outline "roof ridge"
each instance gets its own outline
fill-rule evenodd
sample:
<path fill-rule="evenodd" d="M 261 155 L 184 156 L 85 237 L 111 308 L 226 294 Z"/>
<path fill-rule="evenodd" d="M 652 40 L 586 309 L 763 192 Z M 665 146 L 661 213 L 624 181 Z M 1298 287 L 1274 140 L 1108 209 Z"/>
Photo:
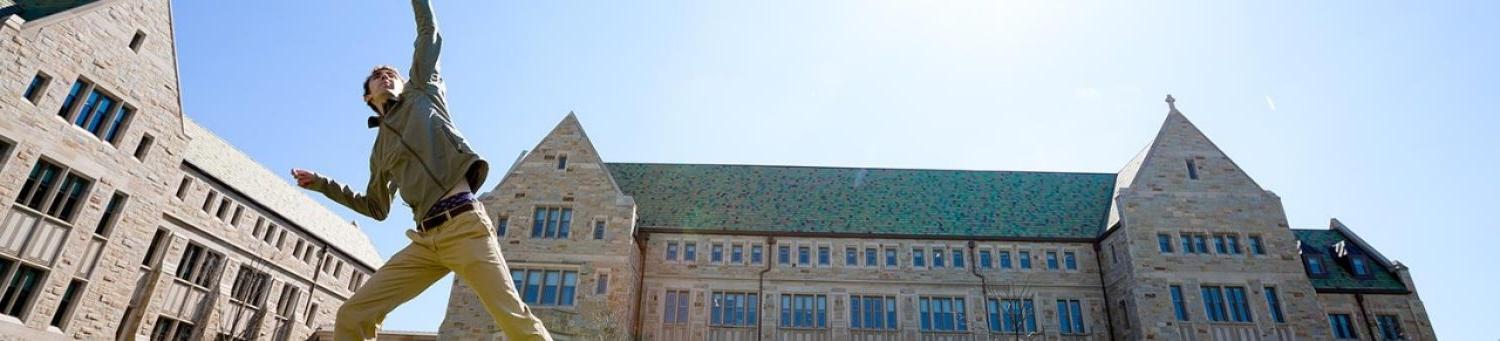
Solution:
<path fill-rule="evenodd" d="M 1118 173 L 1101 172 L 1042 171 L 1030 170 L 986 170 L 964 169 L 918 168 L 874 167 L 840 166 L 787 165 L 761 164 L 710 163 L 682 163 L 660 162 L 604 162 L 605 164 L 644 165 L 679 166 L 717 166 L 742 167 L 802 168 L 813 169 L 848 170 L 880 170 L 903 171 L 929 171 L 952 172 L 991 173 L 1018 173 L 1051 174 L 1098 175 L 1114 176 Z"/>

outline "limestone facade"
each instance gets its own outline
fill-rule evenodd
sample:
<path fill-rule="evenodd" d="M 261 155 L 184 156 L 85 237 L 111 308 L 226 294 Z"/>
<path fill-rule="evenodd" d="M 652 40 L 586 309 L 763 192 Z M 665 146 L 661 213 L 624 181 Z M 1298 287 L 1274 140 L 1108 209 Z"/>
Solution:
<path fill-rule="evenodd" d="M 619 168 L 639 165 L 605 163 L 571 113 L 530 152 L 517 159 L 494 190 L 481 196 L 489 213 L 504 224 L 502 247 L 522 295 L 541 289 L 533 305 L 559 339 L 614 340 L 629 337 L 654 340 L 1334 340 L 1329 315 L 1355 314 L 1358 340 L 1387 340 L 1374 326 L 1379 315 L 1398 323 L 1403 340 L 1434 339 L 1431 327 L 1405 267 L 1380 257 L 1369 257 L 1372 269 L 1389 275 L 1314 285 L 1302 252 L 1323 247 L 1300 239 L 1288 225 L 1278 196 L 1260 187 L 1173 106 L 1155 140 L 1105 185 L 1093 235 L 1033 237 L 1028 231 L 961 234 L 934 232 L 891 233 L 889 229 L 852 224 L 825 229 L 782 229 L 752 217 L 768 203 L 746 203 L 763 197 L 751 195 L 735 200 L 703 199 L 769 191 L 822 191 L 811 187 L 840 183 L 818 180 L 767 184 L 741 174 L 776 171 L 769 166 L 669 165 L 653 168 L 735 168 L 720 180 L 681 173 L 625 187 Z M 501 339 L 464 283 L 455 283 L 442 334 L 466 339 Z M 666 188 L 683 184 L 702 201 L 673 199 L 670 210 L 652 206 Z M 852 186 L 859 186 L 867 171 L 814 168 L 808 171 L 859 175 Z M 1341 226 L 1327 232 L 1354 241 L 1353 232 Z M 1385 289 L 1362 289 L 1361 281 L 1386 285 Z M 593 240 L 595 226 L 602 226 L 604 240 Z M 899 204 L 865 203 L 886 211 Z M 1351 271 L 1328 260 L 1329 271 Z M 1359 296 L 1366 309 L 1360 312 L 1352 297 Z M 944 231 L 919 225 L 911 231 Z M 650 219 L 665 212 L 681 217 Z M 741 192 L 723 191 L 728 188 L 755 188 Z M 938 176 L 911 169 L 917 176 Z M 547 270 L 559 271 L 555 282 Z M 555 295 L 574 295 L 570 302 Z"/>
<path fill-rule="evenodd" d="M 336 308 L 382 263 L 367 236 L 222 140 L 185 118 L 181 108 L 170 4 L 167 0 L 22 1 L 0 3 L 0 52 L 0 196 L 0 285 L 5 308 L 0 314 L 0 339 L 83 339 L 304 340 L 331 321 Z"/>

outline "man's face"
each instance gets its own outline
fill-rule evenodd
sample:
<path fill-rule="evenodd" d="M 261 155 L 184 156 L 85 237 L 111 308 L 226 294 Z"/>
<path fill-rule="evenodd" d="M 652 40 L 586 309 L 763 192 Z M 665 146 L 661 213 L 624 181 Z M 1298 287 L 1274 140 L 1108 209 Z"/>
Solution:
<path fill-rule="evenodd" d="M 403 85 L 398 74 L 394 70 L 386 69 L 382 69 L 375 72 L 367 81 L 366 86 L 370 93 L 371 98 L 366 98 L 367 101 L 372 100 L 377 97 L 384 97 L 389 98 L 401 93 Z"/>

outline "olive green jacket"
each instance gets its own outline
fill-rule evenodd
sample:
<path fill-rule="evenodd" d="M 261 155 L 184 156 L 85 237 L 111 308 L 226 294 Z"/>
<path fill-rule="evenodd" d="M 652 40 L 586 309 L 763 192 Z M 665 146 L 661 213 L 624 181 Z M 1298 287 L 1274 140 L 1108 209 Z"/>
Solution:
<path fill-rule="evenodd" d="M 424 213 L 461 181 L 466 181 L 471 190 L 479 190 L 488 173 L 488 163 L 473 151 L 451 121 L 446 105 L 445 87 L 438 71 L 441 42 L 431 7 L 427 0 L 412 0 L 418 31 L 409 79 L 396 101 L 388 102 L 384 115 L 370 118 L 370 126 L 378 129 L 370 160 L 370 177 L 364 193 L 357 192 L 348 186 L 320 175 L 308 188 L 322 193 L 332 200 L 377 220 L 384 220 L 388 215 L 394 194 L 399 190 L 403 199 L 413 210 L 413 218 L 420 222 Z"/>

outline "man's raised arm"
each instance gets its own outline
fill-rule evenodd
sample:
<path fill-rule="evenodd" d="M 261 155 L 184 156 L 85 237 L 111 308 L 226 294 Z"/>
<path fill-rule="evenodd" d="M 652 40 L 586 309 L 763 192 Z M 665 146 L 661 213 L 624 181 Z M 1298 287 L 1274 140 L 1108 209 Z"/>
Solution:
<path fill-rule="evenodd" d="M 417 35 L 414 45 L 415 49 L 410 70 L 410 83 L 425 90 L 431 85 L 440 83 L 442 79 L 438 76 L 439 62 L 442 42 L 442 38 L 438 31 L 432 7 L 428 0 L 413 0 L 412 3 L 416 21 Z"/>
<path fill-rule="evenodd" d="M 389 178 L 382 172 L 373 171 L 365 192 L 361 194 L 348 186 L 310 171 L 295 168 L 292 173 L 301 187 L 322 193 L 330 199 L 356 212 L 370 217 L 376 220 L 384 220 L 388 215 L 395 191 Z"/>

